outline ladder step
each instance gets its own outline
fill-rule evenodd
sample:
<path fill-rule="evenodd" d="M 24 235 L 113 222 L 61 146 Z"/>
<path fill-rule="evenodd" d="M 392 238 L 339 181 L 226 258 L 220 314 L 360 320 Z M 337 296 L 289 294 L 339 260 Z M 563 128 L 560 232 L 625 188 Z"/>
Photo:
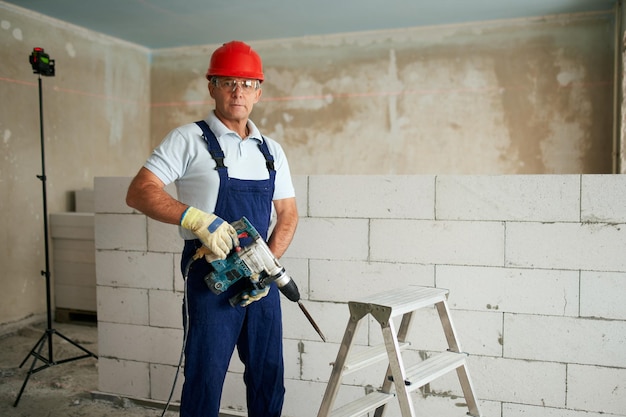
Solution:
<path fill-rule="evenodd" d="M 466 360 L 467 354 L 447 351 L 436 355 L 406 369 L 406 374 L 409 385 L 408 390 L 414 391 L 436 379 L 466 364 Z"/>
<path fill-rule="evenodd" d="M 343 375 L 347 375 L 351 373 L 367 367 L 383 360 L 388 360 L 388 354 L 385 344 L 381 344 L 364 350 L 359 352 L 355 352 L 350 355 L 343 368 Z M 403 351 L 410 346 L 410 342 L 399 342 L 400 351 Z"/>
<path fill-rule="evenodd" d="M 359 305 L 363 305 L 367 304 L 371 310 L 378 308 L 387 308 L 391 309 L 391 317 L 395 317 L 422 308 L 433 305 L 446 299 L 449 290 L 440 288 L 416 286 L 408 286 L 408 287 L 392 290 L 373 295 L 359 300 L 349 302 L 349 304 Z"/>
<path fill-rule="evenodd" d="M 362 416 L 370 411 L 374 410 L 379 407 L 388 403 L 391 399 L 395 398 L 395 395 L 391 393 L 385 393 L 376 391 L 352 402 L 346 404 L 337 409 L 332 411 L 330 415 L 332 417 L 357 417 Z"/>

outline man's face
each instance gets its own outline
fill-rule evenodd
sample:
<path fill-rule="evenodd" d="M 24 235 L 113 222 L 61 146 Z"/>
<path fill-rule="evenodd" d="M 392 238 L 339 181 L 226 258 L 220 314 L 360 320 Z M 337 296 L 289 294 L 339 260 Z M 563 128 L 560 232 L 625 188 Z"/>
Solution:
<path fill-rule="evenodd" d="M 243 121 L 247 120 L 253 108 L 253 105 L 258 102 L 261 96 L 260 84 L 258 80 L 226 77 L 215 77 L 209 83 L 209 89 L 211 97 L 215 100 L 217 113 L 223 120 L 235 122 Z"/>

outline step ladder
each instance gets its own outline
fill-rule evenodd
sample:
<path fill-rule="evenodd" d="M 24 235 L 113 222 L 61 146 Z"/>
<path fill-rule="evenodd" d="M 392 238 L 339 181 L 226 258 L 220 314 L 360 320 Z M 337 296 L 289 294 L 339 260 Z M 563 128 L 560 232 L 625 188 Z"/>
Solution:
<path fill-rule="evenodd" d="M 402 417 L 414 417 L 415 413 L 413 404 L 409 395 L 425 385 L 455 369 L 471 416 L 480 417 L 480 411 L 466 364 L 467 354 L 462 352 L 451 320 L 447 303 L 448 289 L 417 286 L 410 286 L 366 297 L 359 301 L 349 301 L 350 317 L 331 374 L 317 417 L 358 417 L 374 411 L 374 417 L 383 417 L 386 405 L 395 398 L 398 400 Z M 412 366 L 406 367 L 402 357 L 402 351 L 408 347 L 407 336 L 414 311 L 434 305 L 437 309 L 448 345 L 448 350 L 433 356 Z M 333 410 L 333 406 L 344 376 L 386 359 L 388 360 L 388 367 L 381 388 L 358 399 Z M 350 350 L 359 325 L 370 313 L 381 326 L 384 344 L 350 355 Z M 401 316 L 400 326 L 397 331 L 393 319 Z"/>

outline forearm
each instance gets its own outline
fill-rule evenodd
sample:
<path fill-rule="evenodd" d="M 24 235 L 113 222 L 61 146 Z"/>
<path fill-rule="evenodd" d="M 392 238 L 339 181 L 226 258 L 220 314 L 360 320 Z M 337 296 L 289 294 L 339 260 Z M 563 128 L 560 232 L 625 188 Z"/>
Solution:
<path fill-rule="evenodd" d="M 142 168 L 130 184 L 126 198 L 127 205 L 141 212 L 149 217 L 162 222 L 173 224 L 180 224 L 180 220 L 183 212 L 188 206 L 176 200 L 168 193 L 164 189 L 164 184 L 153 174 L 145 168 Z"/>
<path fill-rule="evenodd" d="M 279 200 L 275 202 L 275 207 L 277 215 L 277 221 L 268 242 L 268 246 L 276 258 L 280 258 L 287 250 L 294 236 L 297 226 L 298 220 L 298 216 L 295 199 L 288 199 L 284 200 Z"/>

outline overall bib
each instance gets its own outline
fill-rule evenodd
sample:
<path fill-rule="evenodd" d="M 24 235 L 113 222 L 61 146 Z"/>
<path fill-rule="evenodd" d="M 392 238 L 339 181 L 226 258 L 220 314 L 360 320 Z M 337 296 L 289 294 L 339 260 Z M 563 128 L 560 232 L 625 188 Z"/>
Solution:
<path fill-rule="evenodd" d="M 203 279 L 213 268 L 203 258 L 192 263 L 187 281 L 187 300 L 189 315 L 189 323 L 184 319 L 188 331 L 185 351 L 184 384 L 182 393 L 180 417 L 218 417 L 223 385 L 230 360 L 236 345 L 240 359 L 245 366 L 244 377 L 247 404 L 249 417 L 280 417 L 285 392 L 282 338 L 282 323 L 279 292 L 274 283 L 267 296 L 245 307 L 232 307 L 227 300 L 242 290 L 246 283 L 244 277 L 218 296 L 210 291 Z M 209 151 L 216 162 L 216 168 L 221 179 L 215 214 L 230 223 L 245 216 L 266 241 L 270 221 L 275 175 L 273 159 L 264 141 L 258 146 L 265 157 L 270 176 L 268 180 L 242 180 L 228 177 L 228 171 L 223 162 L 224 154 L 217 140 L 204 121 L 196 123 L 202 128 Z M 189 240 L 185 242 L 181 264 L 181 270 L 202 243 L 198 240 Z M 250 243 L 241 238 L 240 246 L 245 246 Z"/>

